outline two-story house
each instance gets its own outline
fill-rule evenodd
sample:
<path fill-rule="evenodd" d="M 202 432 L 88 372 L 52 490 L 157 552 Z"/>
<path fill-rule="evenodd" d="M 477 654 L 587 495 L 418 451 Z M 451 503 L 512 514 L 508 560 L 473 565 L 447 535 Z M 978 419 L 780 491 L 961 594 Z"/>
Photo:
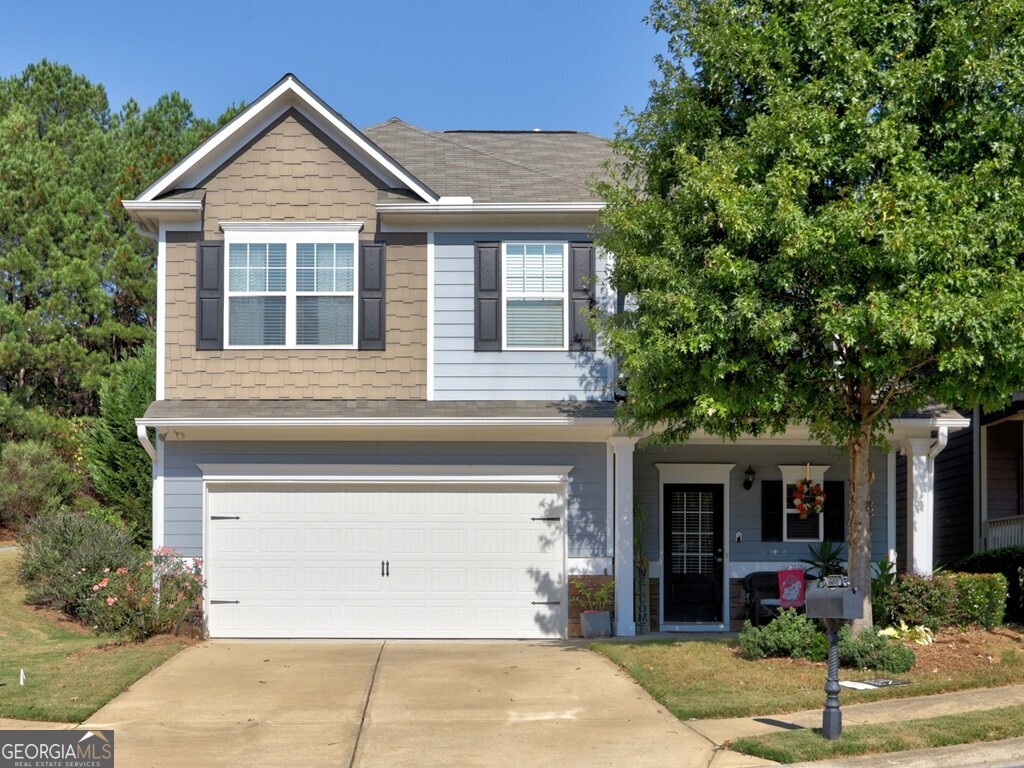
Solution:
<path fill-rule="evenodd" d="M 742 618 L 738 583 L 746 573 L 798 562 L 811 542 L 843 538 L 848 472 L 846 459 L 796 426 L 782 438 L 751 438 L 732 443 L 699 434 L 683 445 L 649 445 L 615 426 L 612 386 L 617 372 L 585 318 L 591 305 L 613 312 L 617 303 L 606 279 L 613 256 L 594 248 L 590 233 L 602 205 L 586 184 L 611 155 L 606 140 L 579 132 L 426 131 L 395 119 L 360 131 L 289 74 L 126 206 L 140 230 L 158 242 L 157 395 L 138 427 L 154 463 L 154 543 L 203 560 L 208 585 L 204 607 L 209 634 L 216 637 L 564 637 L 570 632 L 567 582 L 574 576 L 616 578 L 615 630 L 633 635 L 634 504 L 648 511 L 637 541 L 651 564 L 650 596 L 655 630 L 730 629 Z M 893 441 L 910 454 L 910 530 L 930 524 L 931 465 L 947 431 L 968 423 L 956 414 L 938 413 L 895 421 Z M 879 559 L 895 548 L 896 453 L 875 456 L 874 551 Z M 807 475 L 826 483 L 826 512 L 803 520 L 789 505 L 786 488 Z M 930 554 L 922 534 L 910 551 L 930 568 Z"/>

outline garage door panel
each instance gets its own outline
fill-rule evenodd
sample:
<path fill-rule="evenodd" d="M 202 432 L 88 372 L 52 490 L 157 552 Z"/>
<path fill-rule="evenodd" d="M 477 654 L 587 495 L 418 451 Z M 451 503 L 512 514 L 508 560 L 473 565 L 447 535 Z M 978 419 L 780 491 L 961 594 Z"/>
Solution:
<path fill-rule="evenodd" d="M 228 601 L 210 604 L 209 623 L 211 635 L 230 637 L 546 637 L 564 634 L 563 606 L 536 604 L 562 601 L 564 580 L 562 503 L 559 490 L 503 486 L 474 487 L 298 486 L 268 485 L 241 489 L 234 485 L 209 488 L 208 516 L 239 519 L 209 519 L 207 571 L 210 599 Z M 530 520 L 543 515 L 557 520 Z M 380 576 L 383 562 L 389 574 Z"/>

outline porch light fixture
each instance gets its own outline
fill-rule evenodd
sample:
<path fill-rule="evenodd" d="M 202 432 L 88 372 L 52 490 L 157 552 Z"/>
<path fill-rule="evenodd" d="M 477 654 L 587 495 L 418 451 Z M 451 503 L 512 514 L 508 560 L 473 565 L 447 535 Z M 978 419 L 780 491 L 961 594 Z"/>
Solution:
<path fill-rule="evenodd" d="M 752 488 L 755 477 L 755 472 L 750 464 L 748 464 L 748 467 L 744 474 L 743 488 L 748 491 Z"/>

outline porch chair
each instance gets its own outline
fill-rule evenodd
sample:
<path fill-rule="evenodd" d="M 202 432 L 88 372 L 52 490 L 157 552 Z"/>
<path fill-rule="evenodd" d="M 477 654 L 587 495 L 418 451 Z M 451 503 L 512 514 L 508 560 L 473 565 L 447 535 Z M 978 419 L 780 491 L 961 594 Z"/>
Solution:
<path fill-rule="evenodd" d="M 763 622 L 770 621 L 779 614 L 781 601 L 780 596 L 779 572 L 775 571 L 752 572 L 744 577 L 744 586 L 748 615 L 754 626 L 761 626 Z M 793 605 L 800 613 L 804 610 L 801 591 L 800 605 Z"/>

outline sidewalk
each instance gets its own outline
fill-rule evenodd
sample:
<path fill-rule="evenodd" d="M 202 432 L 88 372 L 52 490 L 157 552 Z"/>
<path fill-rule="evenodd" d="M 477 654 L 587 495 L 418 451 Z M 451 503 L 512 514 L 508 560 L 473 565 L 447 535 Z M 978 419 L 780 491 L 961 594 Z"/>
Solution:
<path fill-rule="evenodd" d="M 844 728 L 857 725 L 913 720 L 1024 704 L 1024 685 L 988 689 L 980 689 L 911 698 L 842 706 Z M 993 768 L 1024 766 L 1024 738 L 995 742 L 987 742 L 934 749 L 796 764 L 803 767 L 826 768 L 855 768 L 873 766 L 900 768 L 952 768 L 982 766 Z M 687 726 L 717 747 L 740 737 L 753 736 L 803 728 L 821 728 L 822 709 L 765 717 L 685 721 Z M 718 752 L 711 764 L 712 768 L 725 768 L 733 763 L 728 758 L 741 758 L 736 753 Z M 774 765 L 769 761 L 762 761 L 762 765 Z"/>

